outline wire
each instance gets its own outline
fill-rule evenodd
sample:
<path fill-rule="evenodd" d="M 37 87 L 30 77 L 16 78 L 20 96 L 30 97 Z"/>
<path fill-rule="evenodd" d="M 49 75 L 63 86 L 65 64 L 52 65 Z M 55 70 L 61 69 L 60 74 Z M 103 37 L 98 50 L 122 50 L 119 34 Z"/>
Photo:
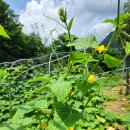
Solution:
<path fill-rule="evenodd" d="M 15 64 L 23 61 L 27 61 L 39 59 L 40 60 L 41 58 L 41 60 L 46 57 L 50 57 L 50 54 L 47 55 L 33 58 L 21 59 L 19 59 L 15 61 L 9 62 L 4 62 L 0 63 L 0 65 L 8 64 L 12 64 L 13 67 Z M 68 54 L 70 52 L 57 52 L 57 54 Z"/>
<path fill-rule="evenodd" d="M 44 85 L 45 83 L 46 82 L 42 83 L 35 82 L 33 83 L 28 83 L 14 84 L 2 84 L 1 82 L 0 86 L 2 87 L 3 86 L 9 86 L 14 87 L 12 86 L 16 87 L 21 86 L 28 87 L 34 85 L 32 84 L 39 85 Z M 123 70 L 123 69 L 126 70 L 130 70 L 130 67 L 125 68 L 116 70 L 119 72 Z M 108 72 L 101 73 L 97 73 L 96 75 L 100 74 L 104 74 L 109 73 L 114 71 L 106 71 Z M 54 71 L 50 72 L 52 73 L 56 72 Z M 45 62 L 45 64 L 46 64 L 46 63 Z M 42 65 L 43 65 L 43 64 L 42 63 Z M 29 70 L 30 70 L 30 69 L 29 68 Z M 20 76 L 20 75 L 19 74 L 19 76 Z"/>
<path fill-rule="evenodd" d="M 16 58 L 15 58 L 1 50 L 0 51 L 0 52 L 10 57 L 11 57 L 11 58 L 16 60 Z"/>

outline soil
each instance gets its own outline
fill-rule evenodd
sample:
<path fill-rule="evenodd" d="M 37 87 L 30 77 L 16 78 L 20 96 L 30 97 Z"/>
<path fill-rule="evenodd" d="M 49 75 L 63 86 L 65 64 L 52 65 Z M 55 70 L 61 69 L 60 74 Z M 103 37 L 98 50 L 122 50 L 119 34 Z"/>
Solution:
<path fill-rule="evenodd" d="M 127 105 L 128 103 L 129 102 L 125 99 L 122 99 L 122 101 L 112 101 L 107 103 L 105 107 L 107 109 L 112 112 L 114 112 L 120 114 L 125 114 L 130 112 L 124 107 L 126 103 Z M 124 102 L 124 100 L 125 100 L 125 101 Z"/>
<path fill-rule="evenodd" d="M 108 90 L 105 92 L 108 97 L 112 97 L 110 98 L 112 99 L 105 104 L 105 108 L 112 112 L 118 113 L 119 114 L 123 114 L 130 113 L 130 97 L 129 99 L 126 95 L 125 97 L 125 93 L 120 94 L 120 88 L 119 87 L 115 87 L 110 90 Z M 125 92 L 124 90 L 123 92 Z"/>

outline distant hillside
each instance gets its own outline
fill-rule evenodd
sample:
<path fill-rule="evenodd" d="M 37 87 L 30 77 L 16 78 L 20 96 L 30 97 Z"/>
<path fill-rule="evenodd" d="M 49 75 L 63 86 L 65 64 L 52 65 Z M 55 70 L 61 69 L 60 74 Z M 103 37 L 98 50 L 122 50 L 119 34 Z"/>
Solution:
<path fill-rule="evenodd" d="M 112 52 L 115 50 L 117 50 L 117 52 L 121 53 L 119 54 L 122 58 L 124 54 L 124 52 L 122 46 L 123 45 L 119 42 L 117 42 L 115 38 L 114 38 L 110 46 L 112 49 L 111 53 Z M 114 32 L 110 32 L 103 41 L 102 41 L 100 45 L 104 45 L 107 46 L 110 40 L 111 39 Z"/>

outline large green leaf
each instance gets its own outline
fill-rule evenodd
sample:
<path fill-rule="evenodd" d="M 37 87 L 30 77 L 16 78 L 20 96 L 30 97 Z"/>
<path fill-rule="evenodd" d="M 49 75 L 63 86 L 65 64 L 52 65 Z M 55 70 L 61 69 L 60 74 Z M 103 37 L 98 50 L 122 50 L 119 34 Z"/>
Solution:
<path fill-rule="evenodd" d="M 74 46 L 76 50 L 82 49 L 85 48 L 91 48 L 89 47 L 94 48 L 96 48 L 98 46 L 98 42 L 96 40 L 95 36 L 91 36 L 84 38 L 80 38 L 74 41 L 74 42 L 67 45 L 68 47 L 73 46 Z"/>
<path fill-rule="evenodd" d="M 28 113 L 36 109 L 40 109 L 43 110 L 47 108 L 47 101 L 46 101 L 43 99 L 38 99 L 40 100 L 36 100 L 25 103 L 27 104 L 21 105 L 18 107 L 16 112 L 12 119 L 13 122 L 16 122 L 18 119 L 23 118 L 24 114 Z"/>
<path fill-rule="evenodd" d="M 90 53 L 76 52 L 72 52 L 71 55 L 70 59 L 70 63 L 74 65 L 76 63 L 86 63 L 84 64 L 92 62 L 96 62 L 97 60 L 94 59 Z"/>
<path fill-rule="evenodd" d="M 78 111 L 74 109 L 69 105 L 67 104 L 57 103 L 53 106 L 55 106 L 56 112 L 54 115 L 54 125 L 58 128 L 62 127 L 65 128 L 65 127 L 70 128 L 68 127 L 73 126 L 77 123 L 76 122 L 83 118 L 81 113 Z"/>
<path fill-rule="evenodd" d="M 122 64 L 122 61 L 108 54 L 105 54 L 104 57 L 103 63 L 107 64 L 107 65 L 109 68 L 118 67 Z"/>
<path fill-rule="evenodd" d="M 10 39 L 10 38 L 4 29 L 4 27 L 0 25 L 0 35 L 2 36 Z"/>
<path fill-rule="evenodd" d="M 125 51 L 126 54 L 129 55 L 130 55 L 130 42 L 126 42 L 126 46 L 124 47 Z"/>
<path fill-rule="evenodd" d="M 17 122 L 18 119 L 23 118 L 24 114 L 29 112 L 33 110 L 31 106 L 26 105 L 22 105 L 18 107 L 16 112 L 11 121 L 13 122 Z"/>
<path fill-rule="evenodd" d="M 72 82 L 61 80 L 63 79 L 60 79 L 57 81 L 52 82 L 52 85 L 50 86 L 52 93 L 56 96 L 58 101 L 61 102 L 59 101 L 64 102 L 65 99 L 70 92 L 70 91 L 72 87 L 71 83 L 72 85 Z"/>

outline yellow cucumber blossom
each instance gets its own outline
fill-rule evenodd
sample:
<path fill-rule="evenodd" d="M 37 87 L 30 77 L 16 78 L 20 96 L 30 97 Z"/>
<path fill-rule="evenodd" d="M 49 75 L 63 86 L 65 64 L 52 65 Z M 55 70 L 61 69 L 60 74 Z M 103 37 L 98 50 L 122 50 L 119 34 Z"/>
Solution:
<path fill-rule="evenodd" d="M 66 67 L 64 67 L 64 70 L 68 70 L 68 68 Z"/>
<path fill-rule="evenodd" d="M 90 74 L 87 80 L 88 83 L 92 83 L 96 80 L 94 75 Z"/>
<path fill-rule="evenodd" d="M 72 127 L 70 127 L 69 130 L 74 130 L 74 128 Z"/>
<path fill-rule="evenodd" d="M 41 128 L 44 129 L 46 129 L 48 127 L 46 123 L 44 122 L 41 123 Z"/>
<path fill-rule="evenodd" d="M 101 53 L 107 50 L 104 45 L 101 45 L 97 47 L 96 50 L 100 53 Z"/>

